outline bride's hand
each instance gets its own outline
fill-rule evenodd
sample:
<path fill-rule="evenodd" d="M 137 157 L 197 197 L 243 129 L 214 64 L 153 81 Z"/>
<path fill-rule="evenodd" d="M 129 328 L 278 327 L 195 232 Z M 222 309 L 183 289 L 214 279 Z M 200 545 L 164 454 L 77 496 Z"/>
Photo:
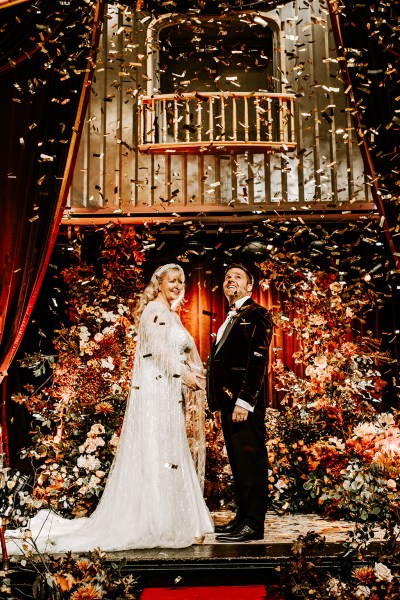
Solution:
<path fill-rule="evenodd" d="M 205 376 L 191 371 L 187 371 L 182 378 L 185 385 L 190 389 L 194 391 L 199 390 L 205 390 Z"/>
<path fill-rule="evenodd" d="M 196 376 L 198 387 L 198 389 L 200 389 L 204 391 L 206 388 L 206 376 L 202 374 L 197 374 Z"/>

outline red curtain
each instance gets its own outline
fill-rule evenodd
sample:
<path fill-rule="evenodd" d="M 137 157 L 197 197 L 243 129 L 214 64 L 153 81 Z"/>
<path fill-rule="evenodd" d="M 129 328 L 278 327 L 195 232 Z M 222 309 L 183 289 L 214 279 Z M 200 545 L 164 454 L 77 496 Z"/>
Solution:
<path fill-rule="evenodd" d="M 87 3 L 76 0 L 67 3 L 54 0 L 39 0 L 33 4 L 21 4 L 0 10 L 0 129 L 1 136 L 0 159 L 0 199 L 2 231 L 0 237 L 0 382 L 6 377 L 8 369 L 21 341 L 38 294 L 56 237 L 64 206 L 66 202 L 90 89 L 93 62 L 99 37 L 103 2 L 99 0 Z"/>

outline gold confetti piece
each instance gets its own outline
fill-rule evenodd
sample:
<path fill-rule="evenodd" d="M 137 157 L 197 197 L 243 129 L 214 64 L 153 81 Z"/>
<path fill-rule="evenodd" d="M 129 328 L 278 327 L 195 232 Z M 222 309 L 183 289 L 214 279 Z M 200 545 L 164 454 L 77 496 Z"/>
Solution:
<path fill-rule="evenodd" d="M 259 16 L 257 16 L 259 15 L 255 16 L 253 20 L 257 23 L 263 26 L 264 27 L 268 27 L 268 22 Z"/>
<path fill-rule="evenodd" d="M 33 222 L 39 219 L 39 215 L 36 215 L 28 220 L 31 222 Z"/>

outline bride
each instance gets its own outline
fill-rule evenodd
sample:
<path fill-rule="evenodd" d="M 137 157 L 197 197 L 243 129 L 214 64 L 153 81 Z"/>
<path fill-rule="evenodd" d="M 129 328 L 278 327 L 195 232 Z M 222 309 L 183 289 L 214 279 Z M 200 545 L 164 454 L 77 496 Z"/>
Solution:
<path fill-rule="evenodd" d="M 155 271 L 138 304 L 136 315 L 140 318 L 131 387 L 117 452 L 102 496 L 96 509 L 91 516 L 72 520 L 63 518 L 50 510 L 41 510 L 30 520 L 28 531 L 18 530 L 6 532 L 8 550 L 11 555 L 27 549 L 43 553 L 90 551 L 97 548 L 107 551 L 158 547 L 171 548 L 187 547 L 213 530 L 213 524 L 202 495 L 205 461 L 204 416 L 204 378 L 202 374 L 202 364 L 193 340 L 175 311 L 184 297 L 184 273 L 181 266 L 171 263 L 160 267 Z M 186 421 L 190 439 L 190 448 L 186 431 Z"/>

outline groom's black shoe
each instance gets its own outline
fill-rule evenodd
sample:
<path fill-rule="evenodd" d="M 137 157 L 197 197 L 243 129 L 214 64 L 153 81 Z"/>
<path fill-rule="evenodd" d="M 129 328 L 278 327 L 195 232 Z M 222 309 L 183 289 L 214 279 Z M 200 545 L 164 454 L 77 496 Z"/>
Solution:
<path fill-rule="evenodd" d="M 262 530 L 256 529 L 249 525 L 244 523 L 238 527 L 234 530 L 229 533 L 226 533 L 216 536 L 216 540 L 221 542 L 234 543 L 251 541 L 256 540 L 263 540 L 264 534 Z"/>
<path fill-rule="evenodd" d="M 244 520 L 243 518 L 238 515 L 236 515 L 232 520 L 227 523 L 223 525 L 215 525 L 214 530 L 216 534 L 221 533 L 225 534 L 230 533 L 234 531 L 240 526 L 241 526 Z"/>

